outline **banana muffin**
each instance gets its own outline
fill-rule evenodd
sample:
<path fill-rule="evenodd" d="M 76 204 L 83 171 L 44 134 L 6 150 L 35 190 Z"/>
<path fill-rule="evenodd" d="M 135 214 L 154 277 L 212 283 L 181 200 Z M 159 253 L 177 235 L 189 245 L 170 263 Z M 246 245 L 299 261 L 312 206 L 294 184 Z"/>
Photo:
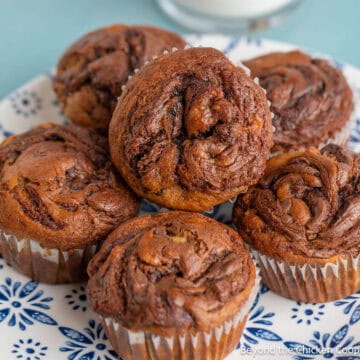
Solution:
<path fill-rule="evenodd" d="M 233 219 L 241 235 L 254 249 L 262 271 L 263 280 L 270 289 L 282 295 L 299 301 L 310 302 L 324 302 L 346 297 L 360 289 L 360 156 L 331 143 L 320 151 L 314 148 L 302 151 L 296 151 L 274 157 L 268 163 L 264 177 L 244 195 L 239 196 L 234 208 Z"/>
<path fill-rule="evenodd" d="M 107 139 L 91 129 L 82 128 L 75 125 L 65 125 L 45 124 L 25 133 L 7 138 L 0 146 L 0 251 L 4 257 L 14 268 L 35 280 L 50 283 L 60 283 L 81 281 L 86 278 L 86 266 L 101 241 L 117 226 L 137 213 L 139 206 L 139 201 L 117 175 L 111 163 L 107 149 Z"/>
<path fill-rule="evenodd" d="M 142 66 L 146 60 L 173 48 L 183 48 L 186 43 L 179 35 L 158 28 L 147 26 L 129 26 L 121 24 L 117 24 L 90 32 L 72 44 L 59 61 L 54 82 L 54 89 L 66 116 L 72 121 L 83 126 L 102 129 L 107 129 L 118 98 L 121 94 L 122 86 L 136 69 Z"/>
<path fill-rule="evenodd" d="M 114 112 L 109 129 L 110 152 L 115 165 L 129 185 L 138 195 L 165 207 L 173 209 L 201 211 L 232 198 L 256 182 L 263 173 L 272 143 L 271 115 L 264 92 L 244 71 L 231 63 L 223 53 L 212 48 L 190 48 L 163 55 L 143 67 L 127 84 Z"/>
<path fill-rule="evenodd" d="M 244 62 L 251 71 L 251 76 L 259 78 L 260 85 L 266 90 L 268 99 L 271 103 L 271 110 L 274 114 L 273 123 L 275 128 L 273 152 L 285 152 L 291 150 L 301 149 L 313 146 L 321 147 L 330 142 L 346 146 L 351 130 L 351 116 L 353 108 L 352 92 L 346 80 L 341 71 L 335 68 L 327 61 L 323 59 L 312 58 L 308 55 L 299 51 L 291 51 L 282 53 L 277 52 L 264 55 Z"/>
<path fill-rule="evenodd" d="M 227 226 L 200 214 L 175 211 L 141 216 L 124 223 L 111 233 L 89 265 L 88 295 L 92 309 L 100 315 L 105 331 L 115 349 L 124 360 L 136 359 L 183 360 L 198 359 L 221 360 L 237 346 L 251 305 L 258 291 L 259 279 L 255 266 L 246 247 L 237 233 Z"/>

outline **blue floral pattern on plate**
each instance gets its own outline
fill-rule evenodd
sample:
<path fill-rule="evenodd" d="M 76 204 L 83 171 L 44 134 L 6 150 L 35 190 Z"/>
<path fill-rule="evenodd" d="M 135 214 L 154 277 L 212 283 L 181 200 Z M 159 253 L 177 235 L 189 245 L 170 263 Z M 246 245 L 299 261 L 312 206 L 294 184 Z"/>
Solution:
<path fill-rule="evenodd" d="M 84 286 L 80 286 L 77 288 L 75 288 L 71 290 L 71 292 L 65 295 L 65 299 L 67 300 L 67 304 L 71 306 L 73 310 L 80 310 L 84 312 L 87 310 L 87 299 L 86 290 Z"/>
<path fill-rule="evenodd" d="M 48 347 L 47 346 L 43 346 L 40 342 L 34 342 L 31 338 L 26 340 L 20 339 L 17 343 L 13 344 L 13 350 L 11 351 L 14 355 L 16 359 L 31 360 L 40 360 L 46 357 L 46 353 L 48 349 Z"/>
<path fill-rule="evenodd" d="M 38 283 L 33 281 L 29 281 L 23 284 L 19 281 L 15 281 L 7 277 L 4 283 L 0 285 L 0 322 L 7 320 L 7 325 L 11 327 L 18 326 L 20 330 L 25 330 L 27 326 L 33 325 L 34 321 L 42 323 L 44 325 L 57 325 L 57 322 L 50 316 L 43 312 L 50 309 L 49 303 L 54 300 L 52 297 L 44 296 L 44 290 L 38 290 Z"/>
<path fill-rule="evenodd" d="M 94 320 L 94 315 L 87 306 L 85 285 L 73 285 L 50 286 L 43 284 L 39 285 L 17 273 L 0 257 L 0 359 L 42 360 L 46 359 L 93 360 L 103 360 L 118 359 L 108 341 L 100 324 Z M 237 360 L 242 349 L 251 350 L 255 355 L 260 349 L 278 347 L 289 352 L 280 358 L 307 359 L 324 358 L 345 359 L 360 359 L 360 354 L 339 353 L 339 349 L 351 349 L 355 351 L 360 345 L 360 292 L 341 300 L 328 304 L 305 304 L 292 301 L 279 297 L 263 286 L 252 307 L 237 351 L 230 355 L 226 360 Z M 67 122 L 51 89 L 51 75 L 45 74 L 19 89 L 0 103 L 0 139 L 24 131 L 37 124 L 51 121 L 63 123 Z M 225 51 L 234 62 L 258 55 L 266 51 L 280 50 L 290 50 L 292 46 L 250 37 L 233 38 L 217 35 L 192 35 L 187 38 L 194 45 L 214 46 Z M 355 91 L 355 111 L 357 120 L 351 135 L 349 146 L 355 151 L 360 152 L 360 71 L 348 65 L 334 62 L 337 66 L 341 67 Z M 209 210 L 204 214 L 230 225 L 233 199 Z M 141 213 L 151 213 L 167 210 L 146 200 L 142 202 Z M 6 343 L 2 341 L 5 333 Z M 267 359 L 266 355 L 258 358 Z"/>
<path fill-rule="evenodd" d="M 109 360 L 120 359 L 108 343 L 107 338 L 100 323 L 96 323 L 93 319 L 88 322 L 89 327 L 84 328 L 82 332 L 66 327 L 59 326 L 59 332 L 69 340 L 65 340 L 65 346 L 61 347 L 60 351 L 68 354 L 68 360 Z"/>
<path fill-rule="evenodd" d="M 306 323 L 304 324 L 310 325 L 317 321 L 320 321 L 321 316 L 325 315 L 324 309 L 326 305 L 324 304 L 311 304 L 300 302 L 296 302 L 297 306 L 293 308 L 292 309 L 293 314 L 291 318 L 296 320 L 296 323 L 299 324 Z"/>
<path fill-rule="evenodd" d="M 293 358 L 297 360 L 315 359 L 320 357 L 327 359 L 334 358 L 340 360 L 347 360 L 360 359 L 360 341 L 355 340 L 354 336 L 348 336 L 349 329 L 349 325 L 345 325 L 339 329 L 332 335 L 329 332 L 322 334 L 318 331 L 313 332 L 313 338 L 309 340 L 308 344 L 306 344 L 290 341 L 285 341 L 284 344 L 287 348 L 291 350 L 296 354 Z"/>
<path fill-rule="evenodd" d="M 42 102 L 41 98 L 37 95 L 35 91 L 24 90 L 22 91 L 17 91 L 12 94 L 9 98 L 13 108 L 17 115 L 21 115 L 26 118 L 33 115 L 36 115 L 38 111 L 42 109 Z"/>
<path fill-rule="evenodd" d="M 261 293 L 264 288 L 267 293 L 268 289 L 265 287 L 261 289 L 254 302 L 251 308 L 247 323 L 243 333 L 242 340 L 239 344 L 237 348 L 243 348 L 249 350 L 255 345 L 259 344 L 261 341 L 265 341 L 276 342 L 282 341 L 281 337 L 273 331 L 268 328 L 272 326 L 275 315 L 274 312 L 266 312 L 264 306 L 258 306 Z"/>
<path fill-rule="evenodd" d="M 345 299 L 334 302 L 334 305 L 338 307 L 343 307 L 343 313 L 346 315 L 350 315 L 349 322 L 350 325 L 354 325 L 360 321 L 360 290 L 359 292 L 346 298 Z"/>

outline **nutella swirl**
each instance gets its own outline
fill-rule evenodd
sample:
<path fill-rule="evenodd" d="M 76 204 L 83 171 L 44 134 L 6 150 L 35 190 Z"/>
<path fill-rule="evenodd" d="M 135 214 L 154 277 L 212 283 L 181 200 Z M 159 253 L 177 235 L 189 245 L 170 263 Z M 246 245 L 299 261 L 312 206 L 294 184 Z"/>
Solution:
<path fill-rule="evenodd" d="M 273 123 L 275 127 L 273 151 L 285 151 L 320 145 L 326 143 L 328 139 L 333 138 L 345 126 L 349 119 L 353 108 L 352 97 L 352 92 L 347 83 L 345 78 L 341 72 L 330 65 L 328 61 L 320 59 L 314 59 L 299 51 L 293 51 L 285 53 L 271 53 L 245 62 L 244 64 L 251 69 L 251 75 L 259 78 L 261 86 L 266 89 L 268 99 L 271 103 L 271 109 L 274 114 Z"/>
<path fill-rule="evenodd" d="M 220 52 L 211 48 L 194 48 L 186 50 L 182 50 L 159 58 L 150 64 L 143 67 L 129 82 L 118 103 L 112 119 L 109 132 L 110 146 L 113 161 L 130 186 L 140 195 L 168 208 L 191 210 L 204 210 L 236 195 L 255 183 L 262 174 L 272 141 L 271 119 L 265 95 L 260 87 L 248 77 L 242 69 L 236 67 Z"/>
<path fill-rule="evenodd" d="M 91 307 L 98 313 L 105 317 L 109 316 L 121 322 L 127 329 L 150 331 L 160 335 L 172 335 L 190 330 L 199 331 L 208 331 L 233 317 L 249 297 L 255 281 L 255 267 L 247 249 L 236 232 L 228 227 L 202 215 L 183 212 L 164 212 L 158 214 L 138 217 L 123 224 L 110 234 L 100 250 L 91 261 L 88 267 L 89 280 L 88 291 Z"/>
<path fill-rule="evenodd" d="M 112 167 L 107 149 L 107 139 L 90 129 L 81 128 L 74 125 L 65 126 L 50 124 L 45 124 L 25 133 L 6 139 L 0 146 L 0 225 L 1 229 L 20 238 L 37 240 L 44 248 L 58 248 L 62 250 L 85 247 L 105 238 L 107 234 L 123 221 L 136 214 L 140 203 L 117 175 Z"/>
<path fill-rule="evenodd" d="M 170 50 L 174 47 L 183 48 L 186 43 L 179 35 L 156 28 L 147 26 L 129 26 L 118 24 L 88 33 L 75 42 L 63 55 L 58 63 L 57 72 L 54 82 L 54 89 L 59 99 L 66 116 L 74 122 L 87 127 L 107 129 L 109 123 L 118 98 L 121 94 L 121 86 L 126 83 L 129 75 L 136 69 L 142 66 L 147 59 L 151 59 L 155 55 L 162 54 L 164 50 Z"/>
<path fill-rule="evenodd" d="M 234 208 L 233 219 L 240 232 L 249 243 L 257 249 L 266 254 L 281 257 L 281 253 L 285 253 L 314 258 L 328 258 L 341 254 L 350 254 L 355 256 L 360 254 L 360 155 L 348 151 L 336 145 L 328 145 L 320 151 L 313 149 L 293 152 L 275 157 L 269 160 L 265 174 L 259 183 L 248 191 L 245 195 L 239 196 Z"/>

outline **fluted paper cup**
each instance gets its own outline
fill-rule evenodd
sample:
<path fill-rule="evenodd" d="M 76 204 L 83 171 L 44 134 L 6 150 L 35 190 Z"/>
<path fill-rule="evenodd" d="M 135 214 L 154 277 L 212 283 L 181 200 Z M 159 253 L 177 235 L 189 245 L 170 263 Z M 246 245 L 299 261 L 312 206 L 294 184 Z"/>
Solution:
<path fill-rule="evenodd" d="M 86 272 L 87 264 L 94 255 L 97 249 L 97 245 L 88 245 L 83 248 L 65 251 L 55 248 L 50 249 L 42 247 L 36 240 L 26 239 L 19 239 L 13 235 L 0 230 L 0 250 L 5 260 L 18 271 L 36 281 L 52 284 L 58 284 L 80 282 L 86 280 Z"/>
<path fill-rule="evenodd" d="M 339 299 L 344 298 L 360 290 L 360 255 L 356 257 L 346 256 L 339 257 L 333 262 L 318 264 L 314 262 L 303 264 L 288 263 L 284 261 L 279 261 L 255 250 L 251 250 L 260 267 L 262 279 L 266 286 L 279 295 L 299 301 L 312 303 L 333 301 Z"/>
<path fill-rule="evenodd" d="M 232 319 L 213 329 L 208 333 L 205 332 L 187 333 L 183 335 L 175 335 L 171 337 L 159 336 L 153 333 L 145 331 L 139 331 L 135 332 L 126 328 L 113 318 L 107 317 L 100 317 L 100 320 L 109 339 L 116 352 L 125 360 L 173 360 L 177 359 L 186 360 L 220 360 L 227 356 L 237 346 L 243 331 L 251 305 L 252 305 L 258 292 L 260 283 L 259 268 L 256 266 L 256 275 L 253 289 L 249 297 L 244 305 Z"/>

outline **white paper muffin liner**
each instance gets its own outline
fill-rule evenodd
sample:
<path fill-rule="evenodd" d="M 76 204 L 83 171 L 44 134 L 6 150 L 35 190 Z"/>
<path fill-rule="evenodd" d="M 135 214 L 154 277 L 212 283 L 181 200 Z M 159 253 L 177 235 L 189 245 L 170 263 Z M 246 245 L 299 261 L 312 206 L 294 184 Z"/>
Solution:
<path fill-rule="evenodd" d="M 279 295 L 299 301 L 312 303 L 333 301 L 339 299 L 344 298 L 360 290 L 360 255 L 356 257 L 349 256 L 339 257 L 335 263 L 330 262 L 326 264 L 291 264 L 284 261 L 279 261 L 252 249 L 252 253 L 260 266 L 262 279 L 266 286 Z"/>
<path fill-rule="evenodd" d="M 42 282 L 52 284 L 60 284 L 65 283 L 80 282 L 86 280 L 86 272 L 87 264 L 94 255 L 97 249 L 97 245 L 88 245 L 83 248 L 64 251 L 55 248 L 51 249 L 41 247 L 38 241 L 29 239 L 18 239 L 14 235 L 6 233 L 0 229 L 0 250 L 5 260 L 18 271 L 38 282 Z"/>
<path fill-rule="evenodd" d="M 175 335 L 171 337 L 159 336 L 147 331 L 142 331 L 134 332 L 124 327 L 117 321 L 110 317 L 100 317 L 100 320 L 109 339 L 116 352 L 125 360 L 173 360 L 177 359 L 186 360 L 198 360 L 202 359 L 211 360 L 221 360 L 233 350 L 237 346 L 247 319 L 248 314 L 258 292 L 261 279 L 259 275 L 260 269 L 256 265 L 256 275 L 253 289 L 248 299 L 237 314 L 231 319 L 208 333 L 204 332 L 198 332 L 194 334 L 188 333 L 184 335 Z"/>

